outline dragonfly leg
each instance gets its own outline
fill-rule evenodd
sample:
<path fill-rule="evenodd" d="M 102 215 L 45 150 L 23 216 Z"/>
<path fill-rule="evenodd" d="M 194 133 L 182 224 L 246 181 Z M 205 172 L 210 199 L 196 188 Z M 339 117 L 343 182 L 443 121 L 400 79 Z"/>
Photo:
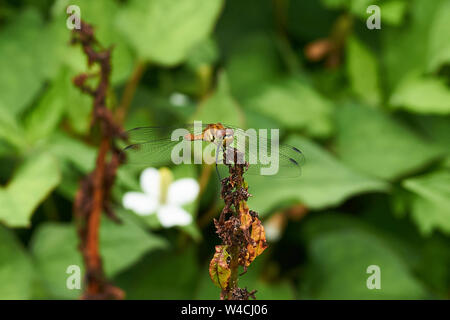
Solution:
<path fill-rule="evenodd" d="M 218 158 L 219 152 L 221 148 L 222 144 L 220 143 L 219 142 L 216 152 L 215 167 L 216 171 L 219 181 L 221 181 L 220 172 L 219 174 L 218 165 Z"/>

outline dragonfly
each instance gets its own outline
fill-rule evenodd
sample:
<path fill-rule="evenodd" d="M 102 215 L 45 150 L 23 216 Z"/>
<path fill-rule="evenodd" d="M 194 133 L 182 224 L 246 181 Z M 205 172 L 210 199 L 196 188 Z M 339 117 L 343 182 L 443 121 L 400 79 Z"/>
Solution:
<path fill-rule="evenodd" d="M 127 162 L 131 164 L 151 166 L 159 166 L 173 162 L 173 149 L 182 144 L 187 147 L 196 141 L 202 141 L 202 151 L 205 145 L 212 145 L 215 152 L 215 159 L 212 159 L 215 164 L 217 173 L 220 180 L 219 167 L 224 168 L 224 164 L 231 162 L 248 163 L 246 174 L 265 175 L 263 169 L 268 169 L 271 165 L 270 159 L 277 158 L 278 166 L 275 174 L 267 174 L 285 178 L 301 176 L 301 168 L 304 163 L 304 156 L 301 150 L 288 144 L 280 144 L 269 137 L 256 133 L 233 126 L 220 123 L 200 124 L 186 124 L 177 126 L 159 127 L 139 127 L 127 131 L 129 144 L 123 149 L 127 157 Z M 173 131 L 181 128 L 182 135 L 177 138 L 173 138 Z M 238 157 L 229 156 L 230 151 L 235 151 Z M 278 146 L 278 151 L 273 151 L 275 142 Z M 266 155 L 265 160 L 261 160 L 261 155 Z M 198 158 L 203 155 L 193 155 Z"/>

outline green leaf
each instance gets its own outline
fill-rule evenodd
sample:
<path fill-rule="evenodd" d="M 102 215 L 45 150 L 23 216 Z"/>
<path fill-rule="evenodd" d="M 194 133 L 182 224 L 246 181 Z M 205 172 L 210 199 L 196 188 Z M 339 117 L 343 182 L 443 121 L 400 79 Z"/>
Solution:
<path fill-rule="evenodd" d="M 312 242 L 316 237 L 332 232 L 341 230 L 352 229 L 371 231 L 377 230 L 369 227 L 373 227 L 365 224 L 362 220 L 341 212 L 328 211 L 326 212 L 322 212 L 309 220 L 302 224 L 300 230 L 296 230 L 295 237 L 296 241 L 301 241 Z"/>
<path fill-rule="evenodd" d="M 140 58 L 165 65 L 174 65 L 183 61 L 194 47 L 208 37 L 213 28 L 222 6 L 223 0 L 180 0 L 176 1 L 168 0 L 132 0 L 120 13 L 117 22 L 118 27 L 136 50 Z"/>
<path fill-rule="evenodd" d="M 450 127 L 450 116 L 442 117 L 444 116 L 435 116 L 415 115 L 413 118 L 413 124 L 416 125 L 419 130 L 423 131 L 426 137 L 435 143 L 439 145 L 450 155 L 450 130 L 447 129 Z"/>
<path fill-rule="evenodd" d="M 58 131 L 45 141 L 45 143 L 42 147 L 45 151 L 57 158 L 61 167 L 62 176 L 62 180 L 58 187 L 57 191 L 72 202 L 79 187 L 79 182 L 82 177 L 82 174 L 86 174 L 94 169 L 97 152 L 95 148 L 62 132 Z M 118 172 L 118 180 L 120 180 L 120 175 Z M 122 167 L 118 168 L 120 172 Z"/>
<path fill-rule="evenodd" d="M 304 153 L 306 160 L 305 164 L 302 169 L 302 175 L 298 178 L 278 178 L 267 176 L 254 176 L 246 175 L 245 178 L 249 185 L 249 192 L 254 196 L 249 199 L 249 207 L 262 215 L 266 214 L 277 205 L 289 200 L 302 202 L 311 209 L 321 209 L 340 204 L 346 199 L 354 195 L 367 192 L 377 192 L 384 191 L 389 188 L 384 182 L 366 176 L 354 171 L 342 163 L 318 145 L 311 141 L 300 137 L 294 137 L 288 141 L 289 144 L 298 148 Z"/>
<path fill-rule="evenodd" d="M 450 171 L 446 170 L 441 170 L 421 176 L 408 179 L 403 181 L 402 185 L 407 189 L 416 195 L 412 203 L 412 216 L 422 233 L 427 235 L 431 234 L 434 229 L 438 229 L 450 235 Z"/>
<path fill-rule="evenodd" d="M 67 86 L 65 72 L 61 72 L 52 84 L 49 89 L 47 89 L 37 105 L 32 110 L 25 120 L 25 125 L 27 136 L 29 141 L 34 142 L 46 137 L 50 135 L 55 130 L 62 118 L 66 107 L 66 97 L 65 90 Z"/>
<path fill-rule="evenodd" d="M 48 222 L 40 225 L 33 235 L 31 242 L 31 250 L 35 263 L 37 269 L 44 284 L 45 290 L 50 297 L 63 298 L 78 298 L 81 294 L 81 290 L 69 290 L 66 286 L 66 280 L 69 275 L 65 272 L 69 266 L 74 265 L 82 267 L 82 260 L 77 250 L 77 239 L 75 227 L 73 225 Z"/>
<path fill-rule="evenodd" d="M 73 87 L 70 82 L 70 87 L 68 88 L 66 102 L 67 103 L 66 112 L 67 118 L 73 131 L 77 133 L 82 135 L 86 135 L 89 133 L 91 120 L 91 112 L 93 104 L 92 97 L 87 95 L 83 93 L 77 88 Z"/>
<path fill-rule="evenodd" d="M 347 72 L 350 79 L 351 85 L 354 92 L 357 95 L 364 101 L 372 105 L 376 105 L 380 103 L 381 99 L 381 96 L 379 84 L 378 61 L 368 48 L 360 41 L 355 37 L 351 37 L 347 43 Z"/>
<path fill-rule="evenodd" d="M 25 138 L 24 130 L 23 129 L 18 122 L 14 114 L 8 109 L 0 104 L 0 139 L 4 140 L 14 146 L 18 149 L 23 149 L 27 146 L 27 142 Z"/>
<path fill-rule="evenodd" d="M 291 300 L 295 299 L 295 291 L 293 286 L 287 278 L 280 279 L 277 281 L 268 281 L 266 276 L 270 275 L 270 267 L 279 267 L 281 266 L 268 259 L 268 254 L 263 254 L 260 258 L 255 260 L 249 268 L 247 273 L 239 277 L 239 286 L 242 288 L 248 288 L 249 291 L 256 289 L 256 298 L 259 300 Z M 281 273 L 280 276 L 284 276 Z"/>
<path fill-rule="evenodd" d="M 201 269 L 200 276 L 200 278 L 197 285 L 195 297 L 194 299 L 203 300 L 210 300 L 219 299 L 220 297 L 220 291 L 211 280 L 209 273 L 209 263 L 208 266 Z"/>
<path fill-rule="evenodd" d="M 2 203 L 0 210 L 0 220 L 10 227 L 29 227 L 31 216 L 36 208 L 59 183 L 61 179 L 57 161 L 49 155 L 43 154 L 28 158 L 24 165 L 18 171 L 6 187 L 0 189 L 0 203 Z"/>
<path fill-rule="evenodd" d="M 245 278 L 240 282 L 242 287 L 253 288 L 257 290 L 256 297 L 259 300 L 295 300 L 295 293 L 292 285 L 287 281 L 277 281 L 272 283 L 265 281 L 261 279 L 249 281 Z"/>
<path fill-rule="evenodd" d="M 31 286 L 33 281 L 33 269 L 30 257 L 27 254 L 23 247 L 11 231 L 0 225 L 0 280 L 1 284 L 0 289 L 0 299 L 2 300 L 13 299 L 30 299 L 32 290 Z"/>
<path fill-rule="evenodd" d="M 391 25 L 396 26 L 400 25 L 403 21 L 406 14 L 408 5 L 407 1 L 401 0 L 390 0 L 392 1 L 387 1 L 379 3 L 380 10 L 381 14 L 381 20 Z"/>
<path fill-rule="evenodd" d="M 57 132 L 57 133 L 50 137 L 48 141 L 47 150 L 52 154 L 59 159 L 70 163 L 76 166 L 81 172 L 86 173 L 93 170 L 95 164 L 96 154 L 96 150 L 91 146 L 89 146 L 80 141 L 73 138 L 61 132 Z"/>
<path fill-rule="evenodd" d="M 207 38 L 195 46 L 189 56 L 187 57 L 186 64 L 193 70 L 198 72 L 201 67 L 207 66 L 214 65 L 217 61 L 219 57 L 219 50 L 215 41 L 211 38 Z"/>
<path fill-rule="evenodd" d="M 415 279 L 399 254 L 391 248 L 388 242 L 365 230 L 350 227 L 318 234 L 311 242 L 309 248 L 309 254 L 312 262 L 311 266 L 316 273 L 313 298 L 318 299 L 420 299 L 426 297 L 426 292 L 419 282 Z M 368 289 L 366 283 L 371 274 L 367 272 L 367 268 L 372 265 L 380 266 L 381 289 Z"/>
<path fill-rule="evenodd" d="M 65 271 L 69 265 L 78 265 L 84 271 L 81 256 L 77 248 L 78 242 L 75 226 L 71 224 L 51 223 L 45 223 L 38 228 L 33 237 L 31 249 L 42 278 L 51 297 L 60 298 L 75 298 L 81 295 L 80 290 L 69 290 L 66 286 L 66 280 L 68 276 Z M 165 247 L 166 243 L 163 239 L 142 229 L 129 217 L 120 215 L 124 224 L 117 224 L 106 218 L 102 218 L 100 233 L 100 249 L 106 274 L 111 277 L 121 272 L 137 262 L 148 251 Z"/>
<path fill-rule="evenodd" d="M 213 283 L 218 287 L 222 289 L 226 289 L 228 287 L 228 283 L 231 275 L 231 270 L 229 265 L 231 258 L 230 254 L 227 251 L 228 245 L 217 245 L 215 248 L 215 253 L 210 263 L 209 270 L 210 277 Z"/>
<path fill-rule="evenodd" d="M 156 235 L 150 233 L 140 227 L 133 220 L 122 215 L 121 217 L 125 224 L 119 225 L 105 218 L 102 224 L 100 242 L 102 255 L 105 261 L 104 265 L 106 274 L 111 277 L 123 271 L 141 259 L 144 254 L 151 250 L 161 249 L 167 246 L 166 240 Z"/>
<path fill-rule="evenodd" d="M 244 120 L 242 111 L 239 105 L 231 95 L 227 76 L 225 73 L 221 73 L 219 77 L 219 81 L 217 89 L 209 98 L 199 105 L 196 112 L 193 117 L 193 120 L 200 121 L 204 123 L 215 123 L 219 122 L 233 125 L 242 126 Z"/>
<path fill-rule="evenodd" d="M 395 179 L 403 175 L 409 174 L 423 167 L 441 156 L 440 149 L 427 143 L 407 128 L 378 110 L 353 104 L 347 104 L 340 108 L 337 117 L 338 122 L 337 151 L 341 159 L 349 165 L 370 175 L 384 179 Z"/>
<path fill-rule="evenodd" d="M 448 292 L 448 287 L 447 280 L 450 276 L 450 269 L 447 264 L 450 260 L 450 253 L 448 249 L 450 242 L 448 242 L 448 238 L 438 237 L 430 237 L 424 244 L 420 246 L 421 256 L 416 268 L 416 273 L 432 290 L 440 295 L 437 299 L 441 298 L 446 299 Z"/>
<path fill-rule="evenodd" d="M 390 98 L 390 104 L 395 107 L 418 113 L 429 114 L 450 114 L 450 90 L 443 79 L 419 77 L 414 75 L 408 77 L 401 82 Z"/>
<path fill-rule="evenodd" d="M 428 71 L 432 72 L 437 70 L 441 65 L 450 63 L 450 37 L 448 36 L 450 33 L 450 24 L 447 22 L 450 21 L 450 1 L 441 1 L 442 4 L 432 20 L 432 23 L 429 36 L 428 55 Z"/>
<path fill-rule="evenodd" d="M 382 32 L 381 36 L 383 60 L 384 67 L 383 71 L 385 87 L 392 91 L 402 79 L 406 75 L 414 71 L 421 73 L 426 71 L 428 55 L 429 30 L 434 19 L 435 14 L 439 8 L 440 0 L 432 1 L 413 0 L 409 2 L 409 18 L 403 28 L 391 28 L 386 32 Z M 422 45 L 410 45 L 414 43 Z"/>
<path fill-rule="evenodd" d="M 259 93 L 263 87 L 263 84 L 273 82 L 273 80 L 280 77 L 280 63 L 278 62 L 276 42 L 272 38 L 265 34 L 256 33 L 246 36 L 241 39 L 236 39 L 239 41 L 227 61 L 226 69 L 232 93 L 239 99 L 245 99 Z"/>
<path fill-rule="evenodd" d="M 0 92 L 2 93 L 0 97 L 0 104 L 8 108 L 12 113 L 16 114 L 22 111 L 31 101 L 40 89 L 43 84 L 44 78 L 44 71 L 41 64 L 39 64 L 40 55 L 46 54 L 42 50 L 42 46 L 39 41 L 43 26 L 43 22 L 41 17 L 38 12 L 31 8 L 23 11 L 13 19 L 11 24 L 7 25 L 0 34 Z"/>
<path fill-rule="evenodd" d="M 37 105 L 30 111 L 25 120 L 25 127 L 27 132 L 28 140 L 34 142 L 47 137 L 54 132 L 64 116 L 67 116 L 69 125 L 73 131 L 79 134 L 87 134 L 90 128 L 91 111 L 93 102 L 92 97 L 83 93 L 73 84 L 72 80 L 76 73 L 65 66 L 47 90 L 44 93 Z"/>
<path fill-rule="evenodd" d="M 296 130 L 303 129 L 310 135 L 322 137 L 329 135 L 332 129 L 331 117 L 332 105 L 330 101 L 323 97 L 310 86 L 294 79 L 286 79 L 266 86 L 259 95 L 249 99 L 245 104 L 249 109 L 258 112 L 274 119 L 287 128 Z"/>
<path fill-rule="evenodd" d="M 127 292 L 127 299 L 193 299 L 194 289 L 198 281 L 199 269 L 195 250 L 192 246 L 183 248 L 178 252 L 174 250 L 159 252 L 153 252 L 148 255 L 132 268 L 125 272 L 115 279 L 115 283 Z M 209 278 L 208 273 L 205 269 L 205 275 Z"/>

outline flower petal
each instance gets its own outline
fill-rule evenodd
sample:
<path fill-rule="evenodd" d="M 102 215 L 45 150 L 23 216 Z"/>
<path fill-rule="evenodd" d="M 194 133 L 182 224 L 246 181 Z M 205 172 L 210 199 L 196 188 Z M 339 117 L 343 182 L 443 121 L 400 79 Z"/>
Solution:
<path fill-rule="evenodd" d="M 141 173 L 140 180 L 140 184 L 142 189 L 146 194 L 150 195 L 154 198 L 158 199 L 160 196 L 160 175 L 158 170 L 154 168 L 147 168 Z"/>
<path fill-rule="evenodd" d="M 158 218 L 162 226 L 166 227 L 166 228 L 178 225 L 182 226 L 190 224 L 192 221 L 192 216 L 186 211 L 182 208 L 178 206 L 174 205 L 167 205 L 160 207 L 157 213 Z"/>
<path fill-rule="evenodd" d="M 199 192 L 199 186 L 198 182 L 194 179 L 190 178 L 185 178 L 176 181 L 169 186 L 167 201 L 168 204 L 181 205 L 191 202 L 195 200 Z"/>
<path fill-rule="evenodd" d="M 127 192 L 123 197 L 122 202 L 124 207 L 131 210 L 140 215 L 148 215 L 154 213 L 158 207 L 158 203 L 157 199 L 150 196 L 146 194 L 138 192 Z"/>

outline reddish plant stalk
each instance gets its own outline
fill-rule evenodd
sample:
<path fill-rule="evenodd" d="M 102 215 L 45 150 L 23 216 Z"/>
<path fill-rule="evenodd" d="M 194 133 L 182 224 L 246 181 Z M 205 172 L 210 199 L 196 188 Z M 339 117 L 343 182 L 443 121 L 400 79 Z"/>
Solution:
<path fill-rule="evenodd" d="M 116 175 L 117 168 L 124 160 L 124 156 L 114 144 L 115 139 L 127 139 L 121 126 L 114 123 L 113 116 L 106 105 L 106 99 L 109 87 L 109 82 L 111 70 L 111 49 L 96 49 L 99 45 L 95 37 L 93 27 L 81 20 L 81 28 L 73 31 L 72 43 L 81 45 L 88 59 L 88 65 L 98 64 L 100 68 L 100 78 L 96 88 L 92 88 L 86 84 L 86 80 L 94 75 L 83 73 L 73 79 L 74 84 L 83 92 L 93 96 L 93 116 L 91 127 L 99 125 L 101 138 L 95 169 L 82 180 L 74 201 L 74 212 L 80 241 L 79 248 L 82 254 L 86 270 L 86 284 L 81 299 L 124 299 L 124 292 L 107 281 L 104 272 L 99 247 L 99 233 L 102 211 L 109 217 L 118 222 L 119 220 L 112 210 L 110 202 L 110 194 Z M 108 162 L 108 155 L 112 156 Z"/>

